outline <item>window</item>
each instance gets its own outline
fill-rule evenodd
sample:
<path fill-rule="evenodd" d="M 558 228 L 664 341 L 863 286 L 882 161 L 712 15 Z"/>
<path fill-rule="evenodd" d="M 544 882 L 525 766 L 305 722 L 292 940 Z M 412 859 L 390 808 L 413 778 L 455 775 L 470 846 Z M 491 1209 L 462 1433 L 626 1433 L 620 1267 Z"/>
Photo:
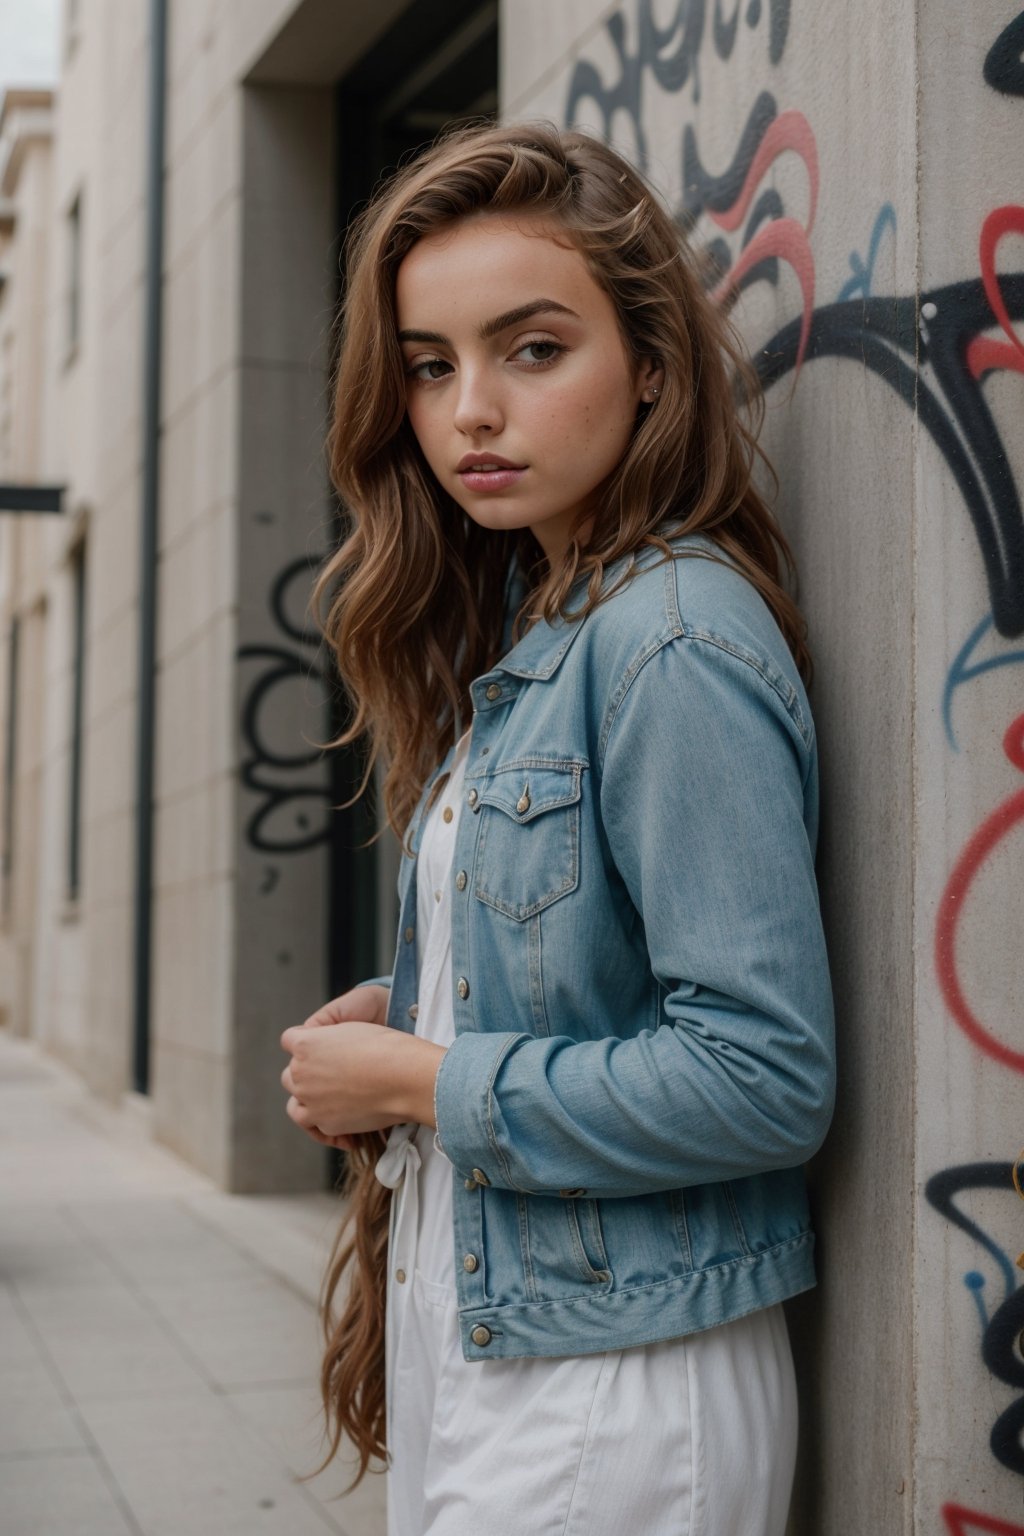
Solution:
<path fill-rule="evenodd" d="M 80 39 L 81 23 L 81 8 L 79 0 L 66 0 L 65 11 L 65 59 L 70 60 Z"/>
<path fill-rule="evenodd" d="M 14 826 L 14 809 L 19 629 L 19 619 L 13 617 L 8 640 L 5 737 L 3 772 L 3 809 L 2 842 L 0 849 L 0 916 L 5 921 L 11 916 L 12 858 Z"/>
<path fill-rule="evenodd" d="M 82 704 L 84 669 L 85 627 L 85 541 L 81 540 L 71 553 L 72 607 L 72 679 L 67 852 L 67 895 L 70 902 L 79 898 L 81 877 L 81 781 L 82 747 Z"/>
<path fill-rule="evenodd" d="M 77 352 L 80 335 L 81 313 L 81 251 L 82 247 L 81 226 L 81 192 L 75 198 L 68 212 L 68 282 L 67 305 L 67 338 L 66 359 L 69 363 Z"/>

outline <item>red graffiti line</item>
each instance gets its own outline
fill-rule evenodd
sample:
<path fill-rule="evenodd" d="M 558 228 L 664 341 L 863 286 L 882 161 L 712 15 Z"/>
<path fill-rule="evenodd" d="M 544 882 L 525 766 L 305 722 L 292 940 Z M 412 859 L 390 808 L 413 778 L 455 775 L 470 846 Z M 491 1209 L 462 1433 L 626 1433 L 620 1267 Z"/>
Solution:
<path fill-rule="evenodd" d="M 799 155 L 807 169 L 810 191 L 810 203 L 806 227 L 791 217 L 773 220 L 759 230 L 710 296 L 719 302 L 736 289 L 749 270 L 768 257 L 780 257 L 792 266 L 800 282 L 803 304 L 801 328 L 794 370 L 799 372 L 809 337 L 814 308 L 815 277 L 813 256 L 808 238 L 815 218 L 820 181 L 817 149 L 813 130 L 804 115 L 796 110 L 788 110 L 779 115 L 769 126 L 750 164 L 739 196 L 730 208 L 719 212 L 709 211 L 709 217 L 720 227 L 730 232 L 738 228 L 746 214 L 758 184 L 767 170 L 783 152 L 792 151 Z"/>
<path fill-rule="evenodd" d="M 1001 803 L 977 829 L 962 851 L 950 874 L 940 903 L 935 936 L 935 963 L 946 1004 L 956 1021 L 976 1046 L 1005 1066 L 1024 1073 L 1024 1052 L 1011 1049 L 987 1030 L 971 1009 L 965 998 L 956 969 L 955 942 L 958 924 L 973 880 L 993 850 L 1018 822 L 1024 821 L 1024 790 L 1020 790 Z M 1024 714 L 1012 721 L 1003 738 L 1003 749 L 1010 762 L 1024 773 Z"/>
<path fill-rule="evenodd" d="M 968 345 L 966 358 L 968 368 L 975 380 L 988 370 L 1009 370 L 1024 373 L 1024 343 L 1015 331 L 1007 310 L 995 265 L 996 250 L 1003 237 L 1011 233 L 1024 235 L 1024 206 L 1006 205 L 993 210 L 986 219 L 981 231 L 979 257 L 983 286 L 993 313 L 1009 341 L 1003 342 L 977 337 Z"/>
<path fill-rule="evenodd" d="M 1024 1527 L 995 1517 L 985 1515 L 956 1504 L 948 1503 L 941 1508 L 949 1536 L 972 1536 L 972 1533 L 988 1533 L 988 1536 L 1024 1536 Z"/>

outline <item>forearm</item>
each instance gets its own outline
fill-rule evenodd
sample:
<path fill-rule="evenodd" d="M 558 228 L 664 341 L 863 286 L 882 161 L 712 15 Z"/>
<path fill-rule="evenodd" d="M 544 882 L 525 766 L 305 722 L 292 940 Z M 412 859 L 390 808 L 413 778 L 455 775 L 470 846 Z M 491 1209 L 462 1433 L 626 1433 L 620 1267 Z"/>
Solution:
<path fill-rule="evenodd" d="M 410 1121 L 434 1128 L 436 1124 L 434 1109 L 435 1082 L 445 1047 L 414 1035 L 395 1032 L 394 1060 L 384 1092 L 381 1111 L 394 1114 L 396 1121 Z"/>

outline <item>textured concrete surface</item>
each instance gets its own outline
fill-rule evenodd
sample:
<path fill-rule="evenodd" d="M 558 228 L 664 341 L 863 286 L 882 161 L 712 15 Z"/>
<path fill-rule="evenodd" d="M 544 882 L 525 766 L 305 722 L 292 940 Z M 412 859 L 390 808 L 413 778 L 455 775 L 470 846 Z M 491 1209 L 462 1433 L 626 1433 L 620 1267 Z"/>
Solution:
<path fill-rule="evenodd" d="M 315 1301 L 340 1207 L 331 1194 L 264 1197 L 229 1196 L 148 1137 L 147 1106 L 131 1100 L 119 1111 L 106 1108 L 39 1047 L 0 1031 L 0 1525 L 6 1536 L 256 1536 L 381 1535 L 385 1529 L 383 1477 L 371 1476 L 351 1496 L 336 1498 L 351 1474 L 341 1459 L 306 1484 L 295 1480 L 323 1458 L 317 1377 L 320 1343 Z"/>

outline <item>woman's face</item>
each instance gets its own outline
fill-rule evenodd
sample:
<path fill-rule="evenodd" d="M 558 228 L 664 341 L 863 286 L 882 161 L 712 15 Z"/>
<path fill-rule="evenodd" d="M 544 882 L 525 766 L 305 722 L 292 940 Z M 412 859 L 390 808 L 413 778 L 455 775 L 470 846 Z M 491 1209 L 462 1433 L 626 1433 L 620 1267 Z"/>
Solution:
<path fill-rule="evenodd" d="M 593 278 L 583 258 L 546 215 L 525 212 L 513 215 L 485 213 L 418 241 L 401 262 L 396 281 L 398 327 L 405 368 L 408 419 L 425 458 L 438 481 L 475 522 L 492 529 L 530 528 L 551 562 L 565 551 L 574 514 L 594 505 L 595 492 L 619 464 L 629 442 L 639 403 L 661 384 L 661 371 L 649 358 L 636 366 L 626 353 L 611 300 Z M 503 463 L 514 468 L 470 471 L 464 461 L 473 454 L 481 465 Z"/>

